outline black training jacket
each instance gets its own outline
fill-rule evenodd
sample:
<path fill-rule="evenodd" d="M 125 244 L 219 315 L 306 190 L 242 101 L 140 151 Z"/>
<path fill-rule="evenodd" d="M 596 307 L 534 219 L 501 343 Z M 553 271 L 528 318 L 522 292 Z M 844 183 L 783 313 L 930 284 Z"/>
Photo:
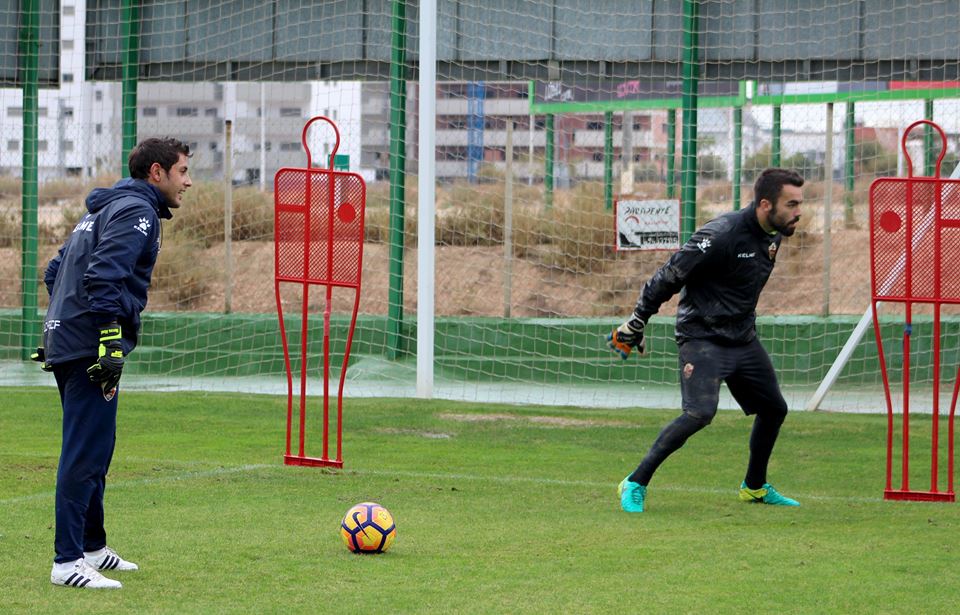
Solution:
<path fill-rule="evenodd" d="M 661 267 L 643 287 L 634 314 L 645 322 L 660 309 L 661 305 L 680 291 L 675 333 L 678 344 L 690 339 L 705 339 L 727 345 L 741 345 L 755 339 L 756 306 L 761 292 L 772 271 L 781 239 L 780 233 L 768 234 L 759 226 L 755 207 L 751 205 L 744 209 L 719 216 L 703 226 Z"/>

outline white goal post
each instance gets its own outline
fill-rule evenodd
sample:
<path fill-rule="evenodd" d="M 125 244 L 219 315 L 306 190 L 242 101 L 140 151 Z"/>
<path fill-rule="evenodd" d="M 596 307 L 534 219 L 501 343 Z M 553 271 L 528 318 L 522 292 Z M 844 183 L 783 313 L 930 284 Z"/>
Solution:
<path fill-rule="evenodd" d="M 873 308 L 872 303 L 867 308 L 847 340 L 841 349 L 836 359 L 819 385 L 817 389 L 806 405 L 805 410 L 817 410 L 825 397 L 842 372 L 845 366 L 871 324 L 873 319 Z M 899 276 L 905 266 L 905 260 L 901 258 L 898 262 L 897 266 L 883 283 L 883 287 L 887 288 L 897 276 Z M 932 224 L 934 211 L 932 209 L 929 216 L 923 223 L 918 234 L 913 240 L 915 245 L 926 233 Z M 952 180 L 960 179 L 960 165 L 959 164 L 948 178 Z"/>

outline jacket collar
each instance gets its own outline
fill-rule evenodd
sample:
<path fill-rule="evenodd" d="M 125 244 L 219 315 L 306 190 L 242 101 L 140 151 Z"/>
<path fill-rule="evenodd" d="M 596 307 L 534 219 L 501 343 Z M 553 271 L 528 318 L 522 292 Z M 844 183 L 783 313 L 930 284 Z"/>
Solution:
<path fill-rule="evenodd" d="M 758 214 L 755 202 L 751 202 L 748 207 L 743 210 L 748 226 L 754 234 L 761 238 L 772 240 L 776 238 L 779 234 L 779 232 L 769 233 L 763 229 L 758 220 Z"/>

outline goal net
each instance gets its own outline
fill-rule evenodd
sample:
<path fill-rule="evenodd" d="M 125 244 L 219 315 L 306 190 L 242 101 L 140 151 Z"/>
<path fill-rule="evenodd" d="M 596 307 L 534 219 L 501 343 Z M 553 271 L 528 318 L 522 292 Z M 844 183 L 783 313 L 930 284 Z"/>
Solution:
<path fill-rule="evenodd" d="M 32 108 L 21 67 L 0 72 L 0 350 L 8 370 L 30 343 L 24 307 L 34 301 L 42 318 L 47 293 L 23 274 L 38 275 L 77 222 L 88 190 L 120 179 L 129 140 L 168 134 L 190 143 L 193 185 L 165 232 L 145 317 L 143 342 L 130 363 L 130 387 L 286 392 L 273 283 L 273 178 L 279 168 L 305 166 L 300 130 L 311 117 L 328 116 L 340 129 L 336 167 L 362 175 L 368 185 L 362 293 L 346 388 L 348 395 L 415 395 L 418 258 L 434 258 L 434 396 L 455 399 L 607 406 L 678 406 L 674 298 L 650 322 L 647 356 L 622 361 L 606 348 L 604 336 L 631 313 L 641 288 L 670 252 L 616 250 L 614 204 L 621 200 L 679 200 L 687 231 L 722 213 L 750 204 L 754 177 L 769 165 L 796 169 L 807 179 L 799 232 L 785 240 L 758 308 L 758 329 L 792 408 L 804 407 L 870 304 L 868 188 L 876 177 L 905 175 L 901 131 L 916 119 L 933 119 L 949 136 L 939 172 L 948 177 L 958 162 L 960 82 L 960 7 L 951 2 L 802 2 L 579 0 L 438 0 L 435 92 L 419 88 L 420 4 L 393 0 L 302 2 L 70 0 L 42 18 L 41 47 L 57 49 L 54 84 L 42 83 L 36 105 L 36 250 L 24 248 L 24 163 L 32 147 L 28 132 Z M 884 409 L 875 345 L 869 334 L 858 343 L 820 407 L 877 413 Z M 435 240 L 432 253 L 417 242 L 420 131 L 431 130 L 435 141 Z M 0 8 L 0 45 L 23 66 L 23 2 Z M 932 175 L 941 145 L 920 131 L 907 141 L 915 175 Z M 334 135 L 319 129 L 308 136 L 315 163 L 326 167 Z M 948 313 L 941 331 L 946 350 L 960 347 L 959 319 Z M 345 335 L 347 298 L 334 297 L 332 336 Z M 434 125 L 421 126 L 418 102 L 435 96 Z M 319 382 L 320 338 L 315 335 L 307 359 Z M 895 329 L 899 314 L 880 314 Z M 310 313 L 322 324 L 322 301 Z M 38 271 L 24 266 L 35 251 Z M 295 291 L 280 299 L 299 306 Z M 298 336 L 298 315 L 286 324 Z"/>

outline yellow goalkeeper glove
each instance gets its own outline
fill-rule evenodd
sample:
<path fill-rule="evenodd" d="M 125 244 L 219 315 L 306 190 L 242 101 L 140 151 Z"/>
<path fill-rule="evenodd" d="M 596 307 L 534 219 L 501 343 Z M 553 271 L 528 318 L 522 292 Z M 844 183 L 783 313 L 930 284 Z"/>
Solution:
<path fill-rule="evenodd" d="M 104 393 L 108 393 L 118 385 L 124 365 L 124 356 L 122 346 L 122 334 L 120 325 L 114 322 L 100 328 L 99 335 L 98 361 L 87 369 L 88 376 L 92 382 L 100 383 Z"/>

